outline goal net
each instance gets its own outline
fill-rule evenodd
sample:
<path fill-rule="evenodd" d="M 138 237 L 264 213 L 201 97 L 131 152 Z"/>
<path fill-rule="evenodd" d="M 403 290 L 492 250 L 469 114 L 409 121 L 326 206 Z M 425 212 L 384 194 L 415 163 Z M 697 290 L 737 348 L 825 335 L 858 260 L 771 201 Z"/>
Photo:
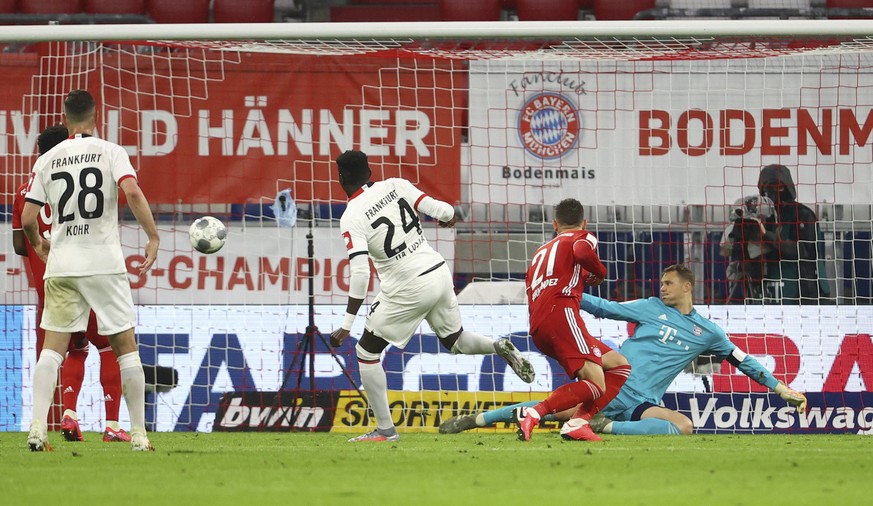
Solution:
<path fill-rule="evenodd" d="M 383 358 L 393 416 L 400 430 L 434 430 L 450 416 L 541 398 L 570 380 L 555 361 L 538 352 L 528 338 L 523 279 L 531 253 L 552 236 L 553 206 L 563 198 L 579 198 L 609 274 L 605 283 L 588 293 L 617 301 L 657 296 L 661 270 L 675 263 L 687 263 L 696 275 L 694 299 L 698 311 L 718 323 L 733 341 L 789 385 L 808 394 L 812 410 L 802 417 L 725 361 L 715 373 L 703 368 L 680 374 L 668 389 L 663 403 L 686 413 L 701 432 L 859 432 L 873 427 L 871 202 L 873 198 L 873 59 L 868 28 L 852 21 L 806 22 L 770 22 L 522 23 L 371 25 L 167 26 L 10 28 L 0 62 L 6 75 L 0 96 L 0 148 L 6 160 L 3 171 L 4 344 L 0 352 L 0 430 L 24 430 L 29 424 L 36 327 L 36 297 L 27 261 L 13 252 L 11 218 L 13 195 L 31 172 L 39 131 L 60 121 L 63 98 L 70 89 L 88 88 L 99 102 L 99 135 L 127 148 L 163 235 L 158 263 L 147 275 L 136 274 L 146 239 L 124 206 L 121 234 L 138 314 L 137 338 L 150 385 L 146 418 L 154 431 L 321 430 L 360 432 L 371 423 L 355 360 L 354 339 L 332 351 L 326 338 L 343 320 L 348 287 L 348 261 L 338 227 L 346 202 L 331 160 L 348 148 L 368 152 L 375 179 L 405 177 L 431 195 L 455 205 L 461 220 L 447 231 L 424 217 L 424 235 L 452 266 L 466 328 L 494 337 L 509 337 L 534 363 L 538 376 L 531 386 L 516 378 L 499 358 L 449 354 L 424 323 L 404 350 L 389 347 Z M 102 430 L 103 402 L 97 353 L 90 354 L 77 410 L 84 430 Z M 228 243 L 215 255 L 193 251 L 186 232 L 192 220 L 205 215 L 219 217 L 228 227 Z M 582 315 L 591 333 L 617 349 L 631 334 L 629 324 Z M 802 208 L 762 197 L 771 176 Z M 794 241 L 785 252 L 753 234 L 760 229 Z M 359 316 L 351 337 L 361 336 L 364 318 Z M 374 274 L 369 299 L 379 289 Z"/>

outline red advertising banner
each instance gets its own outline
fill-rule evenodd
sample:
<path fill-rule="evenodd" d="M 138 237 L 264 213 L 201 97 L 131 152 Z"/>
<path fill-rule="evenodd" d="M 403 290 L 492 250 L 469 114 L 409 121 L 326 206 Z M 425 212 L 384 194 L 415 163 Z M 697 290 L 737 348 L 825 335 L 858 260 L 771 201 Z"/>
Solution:
<path fill-rule="evenodd" d="M 346 198 L 336 181 L 334 160 L 343 150 L 356 149 L 369 153 L 375 179 L 400 176 L 415 182 L 434 197 L 453 203 L 460 197 L 460 106 L 462 90 L 454 89 L 450 63 L 430 61 L 408 66 L 394 59 L 249 54 L 231 56 L 234 61 L 217 61 L 223 57 L 210 52 L 183 60 L 145 55 L 117 55 L 108 53 L 86 71 L 86 77 L 69 86 L 86 86 L 101 103 L 98 121 L 101 136 L 128 148 L 147 196 L 153 203 L 246 203 L 274 197 L 279 190 L 291 187 L 297 201 L 342 201 Z M 2 57 L 0 67 L 5 73 L 0 90 L 0 132 L 5 154 L 27 154 L 35 152 L 36 133 L 47 124 L 60 120 L 58 99 L 46 106 L 39 99 L 21 100 L 24 94 L 33 94 L 31 83 L 52 81 L 40 76 L 38 57 Z M 67 81 L 57 78 L 52 92 L 62 99 L 67 90 L 57 88 Z M 73 62 L 57 73 L 72 72 Z M 22 162 L 18 171 L 25 171 L 31 162 Z"/>

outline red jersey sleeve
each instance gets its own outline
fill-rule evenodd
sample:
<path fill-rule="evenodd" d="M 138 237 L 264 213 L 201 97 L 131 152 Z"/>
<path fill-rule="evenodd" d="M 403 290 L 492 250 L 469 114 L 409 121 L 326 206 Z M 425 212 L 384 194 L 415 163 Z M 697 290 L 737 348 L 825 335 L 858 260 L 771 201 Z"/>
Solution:
<path fill-rule="evenodd" d="M 12 230 L 23 230 L 23 225 L 21 219 L 25 202 L 25 196 L 27 189 L 27 183 L 17 189 L 14 197 L 12 215 Z"/>
<path fill-rule="evenodd" d="M 573 243 L 573 251 L 574 259 L 587 271 L 597 277 L 602 278 L 606 276 L 607 272 L 606 268 L 599 259 L 596 252 L 597 240 L 591 233 L 586 234 Z"/>

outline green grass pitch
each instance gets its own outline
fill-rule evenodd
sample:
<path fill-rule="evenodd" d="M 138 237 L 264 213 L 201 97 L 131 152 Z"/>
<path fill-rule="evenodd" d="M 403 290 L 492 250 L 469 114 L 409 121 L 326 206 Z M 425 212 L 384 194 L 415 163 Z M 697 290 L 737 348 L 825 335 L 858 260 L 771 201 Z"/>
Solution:
<path fill-rule="evenodd" d="M 129 445 L 102 443 L 98 433 L 86 433 L 85 443 L 66 443 L 57 432 L 50 435 L 54 453 L 31 453 L 26 446 L 26 433 L 0 433 L 0 504 L 163 505 L 245 505 L 249 504 L 344 505 L 588 504 L 621 505 L 784 505 L 873 504 L 873 490 L 868 482 L 873 474 L 873 437 L 852 435 L 687 436 L 683 437 L 606 436 L 603 443 L 563 442 L 556 432 L 538 431 L 531 442 L 521 443 L 510 433 L 466 433 L 454 435 L 407 433 L 396 443 L 347 444 L 347 433 L 158 433 L 150 435 L 157 452 L 145 454 L 131 452 Z"/>

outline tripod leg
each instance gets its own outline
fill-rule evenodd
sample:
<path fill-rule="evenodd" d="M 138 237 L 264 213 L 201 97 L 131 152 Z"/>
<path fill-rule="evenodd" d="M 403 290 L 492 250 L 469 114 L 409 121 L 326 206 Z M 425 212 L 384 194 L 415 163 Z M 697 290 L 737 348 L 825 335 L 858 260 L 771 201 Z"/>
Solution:
<path fill-rule="evenodd" d="M 335 362 L 339 365 L 341 370 L 350 383 L 355 389 L 363 400 L 368 403 L 367 398 L 360 386 L 357 385 L 347 367 L 340 359 L 335 350 L 329 343 L 324 336 L 320 333 L 316 327 L 314 330 L 314 334 L 318 336 L 321 341 L 325 344 Z"/>

